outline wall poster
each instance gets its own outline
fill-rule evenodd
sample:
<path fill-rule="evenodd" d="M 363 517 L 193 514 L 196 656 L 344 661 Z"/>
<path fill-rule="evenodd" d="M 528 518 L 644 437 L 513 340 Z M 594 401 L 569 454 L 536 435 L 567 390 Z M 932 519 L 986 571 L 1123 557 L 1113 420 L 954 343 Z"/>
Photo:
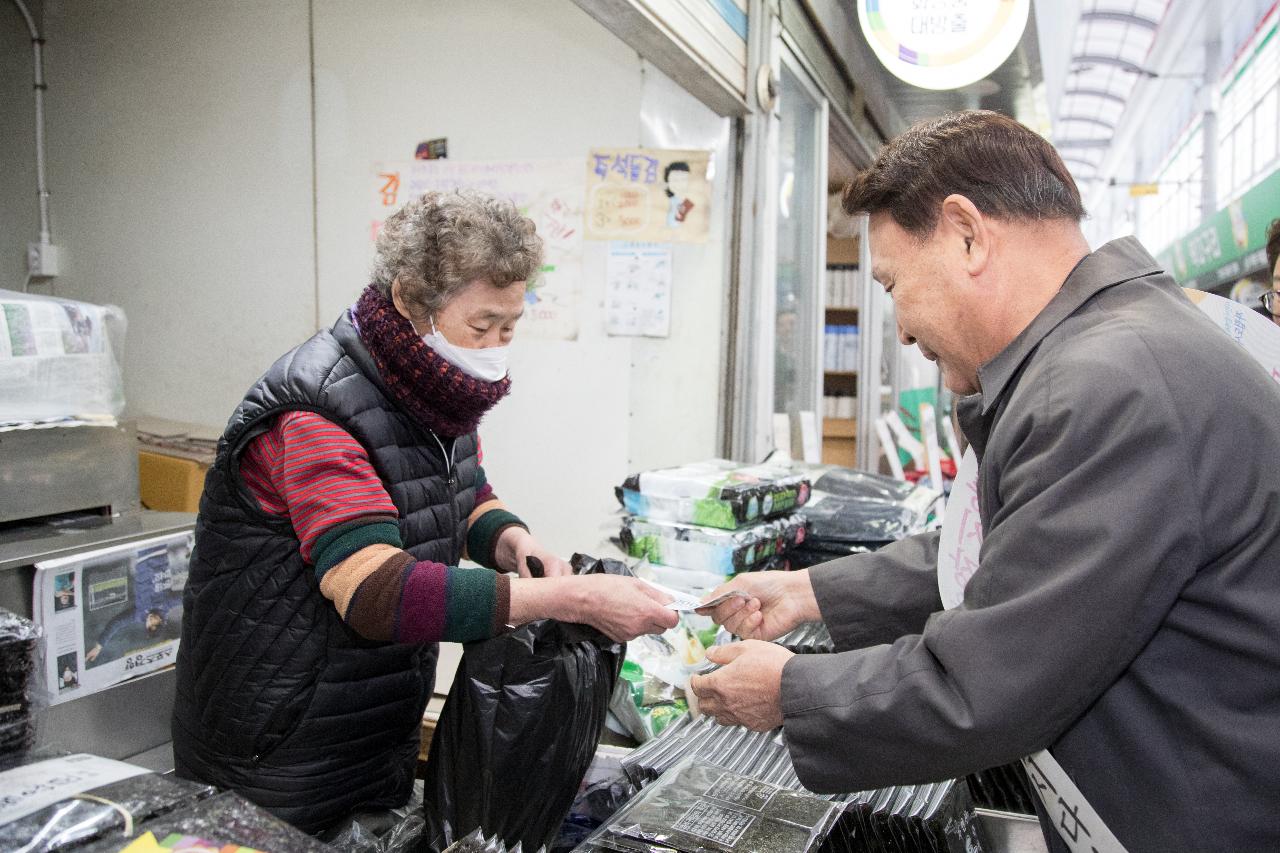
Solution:
<path fill-rule="evenodd" d="M 711 188 L 710 176 L 711 152 L 702 150 L 643 149 L 593 149 L 588 157 L 586 173 L 587 193 L 586 238 L 596 240 L 623 240 L 657 242 L 707 242 L 709 232 Z"/>
<path fill-rule="evenodd" d="M 372 209 L 370 240 L 375 240 L 384 220 L 407 201 L 426 192 L 468 188 L 510 199 L 522 213 L 532 219 L 545 243 L 546 259 L 537 279 L 529 282 L 524 316 L 519 327 L 519 335 L 539 339 L 576 340 L 578 332 L 577 308 L 582 284 L 583 197 L 584 189 L 580 158 L 569 159 L 470 161 L 440 159 L 374 163 L 372 175 Z"/>

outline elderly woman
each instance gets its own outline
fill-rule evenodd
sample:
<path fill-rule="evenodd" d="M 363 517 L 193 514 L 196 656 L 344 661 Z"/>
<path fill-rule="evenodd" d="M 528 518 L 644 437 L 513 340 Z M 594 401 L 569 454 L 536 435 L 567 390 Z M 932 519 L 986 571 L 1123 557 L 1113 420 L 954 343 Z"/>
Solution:
<path fill-rule="evenodd" d="M 437 641 L 481 640 L 537 618 L 587 622 L 617 640 L 663 630 L 677 621 L 661 594 L 631 578 L 572 575 L 566 563 L 546 550 L 499 500 L 483 472 L 477 427 L 483 415 L 510 391 L 506 352 L 523 309 L 526 282 L 541 265 L 542 246 L 532 223 L 507 202 L 460 192 L 424 195 L 389 218 L 377 241 L 374 281 L 337 322 L 278 360 L 251 389 L 230 419 L 202 497 L 186 597 L 172 740 L 179 775 L 231 788 L 305 830 L 319 831 L 353 811 L 396 807 L 408 799 L 419 748 L 419 724 L 434 681 Z M 528 578 L 527 557 L 539 560 L 548 577 Z M 458 568 L 464 554 L 486 569 Z"/>

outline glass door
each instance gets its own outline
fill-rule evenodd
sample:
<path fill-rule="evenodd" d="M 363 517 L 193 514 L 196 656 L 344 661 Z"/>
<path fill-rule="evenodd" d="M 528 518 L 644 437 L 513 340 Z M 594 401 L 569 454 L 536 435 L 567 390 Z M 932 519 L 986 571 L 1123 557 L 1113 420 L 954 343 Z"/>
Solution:
<path fill-rule="evenodd" d="M 781 65 L 778 107 L 777 234 L 775 289 L 774 413 L 789 415 L 800 411 L 818 412 L 821 398 L 822 286 L 825 257 L 827 122 L 827 104 L 798 63 L 785 51 Z"/>

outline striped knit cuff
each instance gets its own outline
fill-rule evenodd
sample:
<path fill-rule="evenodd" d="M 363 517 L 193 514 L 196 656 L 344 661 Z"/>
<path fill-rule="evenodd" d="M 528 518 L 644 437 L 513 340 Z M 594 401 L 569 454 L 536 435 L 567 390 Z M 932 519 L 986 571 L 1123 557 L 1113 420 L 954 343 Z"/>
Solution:
<path fill-rule="evenodd" d="M 510 601 L 511 597 L 510 578 L 506 573 L 496 573 L 495 602 L 493 621 L 491 628 L 490 636 L 496 636 L 509 630 L 510 616 Z"/>
<path fill-rule="evenodd" d="M 469 642 L 488 638 L 503 630 L 509 618 L 510 586 L 506 577 L 485 569 L 464 569 L 421 560 L 407 567 L 402 575 L 378 579 L 372 577 L 363 584 L 351 605 L 349 622 L 364 635 L 366 630 L 390 634 L 386 638 L 405 643 L 442 641 Z M 398 594 L 399 602 L 392 600 Z"/>
<path fill-rule="evenodd" d="M 504 509 L 494 509 L 485 513 L 470 526 L 467 537 L 467 552 L 471 559 L 483 566 L 496 570 L 501 568 L 496 564 L 494 552 L 499 538 L 506 529 L 513 526 L 521 527 L 527 531 L 528 527 L 514 514 Z"/>
<path fill-rule="evenodd" d="M 376 544 L 387 544 L 397 548 L 403 547 L 397 522 L 386 520 L 370 521 L 369 516 L 336 526 L 318 538 L 313 552 L 316 577 L 320 579 L 328 570 L 365 547 Z"/>

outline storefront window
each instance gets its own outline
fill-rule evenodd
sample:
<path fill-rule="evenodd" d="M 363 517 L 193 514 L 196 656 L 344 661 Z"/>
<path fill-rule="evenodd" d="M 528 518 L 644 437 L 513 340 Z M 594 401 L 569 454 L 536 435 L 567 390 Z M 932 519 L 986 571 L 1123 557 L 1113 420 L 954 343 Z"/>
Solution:
<path fill-rule="evenodd" d="M 825 139 L 822 103 L 784 63 L 780 84 L 778 231 L 776 275 L 776 339 L 774 382 L 774 412 L 785 413 L 817 409 L 817 337 L 820 306 L 816 303 L 819 278 L 819 239 L 824 232 L 819 214 L 825 194 L 825 177 L 819 174 Z"/>

